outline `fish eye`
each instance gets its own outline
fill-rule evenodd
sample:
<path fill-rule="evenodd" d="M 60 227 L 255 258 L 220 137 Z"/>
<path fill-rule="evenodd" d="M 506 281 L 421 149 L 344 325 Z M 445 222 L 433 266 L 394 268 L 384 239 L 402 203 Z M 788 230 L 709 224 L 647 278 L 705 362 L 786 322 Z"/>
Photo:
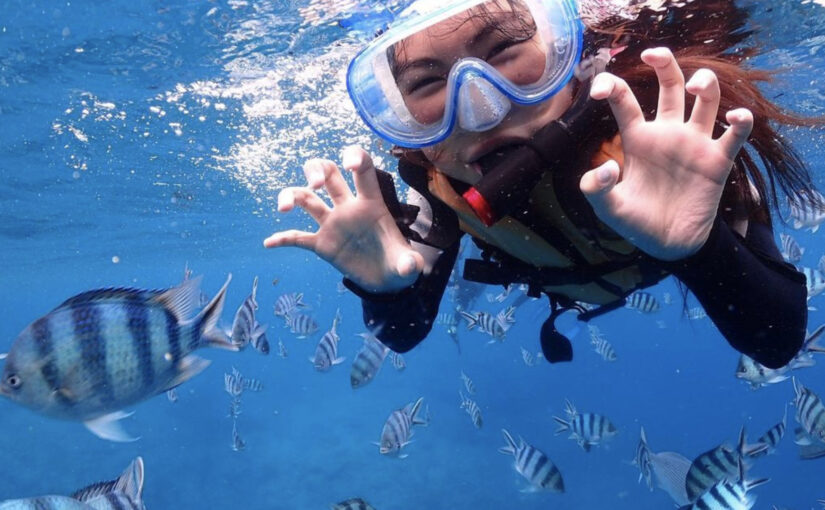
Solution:
<path fill-rule="evenodd" d="M 5 381 L 7 385 L 13 389 L 19 388 L 22 383 L 21 377 L 16 374 L 9 374 Z"/>

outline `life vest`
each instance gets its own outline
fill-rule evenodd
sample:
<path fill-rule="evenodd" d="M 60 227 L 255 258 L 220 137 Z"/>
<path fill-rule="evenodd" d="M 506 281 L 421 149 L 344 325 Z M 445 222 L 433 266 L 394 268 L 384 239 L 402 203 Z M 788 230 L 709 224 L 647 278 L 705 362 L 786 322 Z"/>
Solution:
<path fill-rule="evenodd" d="M 556 193 L 552 172 L 547 172 L 531 193 L 528 207 L 531 220 L 543 223 L 542 232 L 553 232 L 553 242 L 512 216 L 505 216 L 490 227 L 485 226 L 453 186 L 448 177 L 432 168 L 428 168 L 428 189 L 431 194 L 455 212 L 458 217 L 460 229 L 495 249 L 491 257 L 484 261 L 466 260 L 464 278 L 491 284 L 517 282 L 530 283 L 534 295 L 541 292 L 591 304 L 605 305 L 616 303 L 635 290 L 655 284 L 668 275 L 650 257 L 600 223 L 598 228 L 585 230 L 573 222 L 562 206 Z M 617 136 L 603 143 L 592 159 L 594 167 L 611 158 L 623 163 L 620 140 Z"/>

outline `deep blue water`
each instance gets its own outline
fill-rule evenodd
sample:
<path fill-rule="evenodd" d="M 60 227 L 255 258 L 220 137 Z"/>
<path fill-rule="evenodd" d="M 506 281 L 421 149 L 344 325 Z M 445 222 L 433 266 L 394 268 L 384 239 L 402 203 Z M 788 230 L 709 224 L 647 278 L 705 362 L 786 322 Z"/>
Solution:
<path fill-rule="evenodd" d="M 595 321 L 620 356 L 610 365 L 593 353 L 584 330 L 577 338 L 574 364 L 528 367 L 521 361 L 520 346 L 535 352 L 544 305 L 529 302 L 516 312 L 516 322 L 503 344 L 486 345 L 486 336 L 460 328 L 461 355 L 441 327 L 406 357 L 407 369 L 401 373 L 386 365 L 371 384 L 354 392 L 349 386 L 349 365 L 362 342 L 354 335 L 364 331 L 357 298 L 337 291 L 338 274 L 313 255 L 294 249 L 264 251 L 260 241 L 274 230 L 313 227 L 306 214 L 279 215 L 273 210 L 278 189 L 302 181 L 301 162 L 312 156 L 336 158 L 343 144 L 359 143 L 381 152 L 352 110 L 343 87 L 343 74 L 359 43 L 333 22 L 341 16 L 328 6 L 320 22 L 307 14 L 308 1 L 94 1 L 4 0 L 0 17 L 0 192 L 0 353 L 26 325 L 78 291 L 107 286 L 168 287 L 180 282 L 185 264 L 204 277 L 204 290 L 211 295 L 233 273 L 223 320 L 227 324 L 259 275 L 259 321 L 268 324 L 271 343 L 281 338 L 289 350 L 289 358 L 212 350 L 198 353 L 214 362 L 207 371 L 181 387 L 176 405 L 162 395 L 135 407 L 124 427 L 142 439 L 125 445 L 101 441 L 78 424 L 44 418 L 6 401 L 0 402 L 0 500 L 44 494 L 67 494 L 91 482 L 114 477 L 138 454 L 146 461 L 146 508 L 311 509 L 359 495 L 381 510 L 424 508 L 673 508 L 668 495 L 637 483 L 638 471 L 631 463 L 642 424 L 654 451 L 675 450 L 690 458 L 726 440 L 732 444 L 744 423 L 752 441 L 779 420 L 793 393 L 790 381 L 753 391 L 733 377 L 738 357 L 708 320 L 683 319 L 676 286 L 668 280 L 651 291 L 660 299 L 665 291 L 677 298 L 652 317 L 623 309 Z M 793 67 L 768 89 L 782 105 L 807 114 L 824 114 L 825 8 L 794 1 L 756 4 L 753 11 L 765 52 L 755 63 L 770 68 Z M 825 460 L 798 461 L 791 429 L 775 454 L 754 463 L 752 477 L 770 477 L 772 482 L 757 489 L 757 508 L 814 509 L 825 495 Z M 564 473 L 566 494 L 520 493 L 526 484 L 512 468 L 512 459 L 495 452 L 502 444 L 501 427 L 544 450 Z M 562 415 L 566 397 L 581 410 L 606 414 L 621 431 L 609 444 L 586 453 L 564 435 L 554 436 L 553 415 Z M 383 458 L 374 445 L 390 412 L 421 396 L 429 407 L 431 425 L 417 430 L 406 459 Z M 271 312 L 277 296 L 302 291 L 322 331 L 307 340 L 296 339 Z M 222 375 L 233 367 L 265 384 L 261 393 L 245 393 L 238 428 L 247 446 L 241 453 L 230 450 L 232 425 Z M 347 361 L 325 374 L 315 372 L 307 360 L 339 307 L 343 315 L 340 350 Z M 457 405 L 461 370 L 474 379 L 485 424 L 479 432 Z M 789 133 L 823 185 L 822 133 L 796 129 Z M 824 251 L 821 236 L 795 231 L 794 236 L 807 249 L 801 264 L 814 267 Z M 825 397 L 825 367 L 821 365 L 797 373 L 804 384 Z M 476 301 L 476 309 L 496 311 L 484 296 L 501 292 L 490 287 Z M 822 311 L 812 311 L 809 330 L 825 321 Z M 810 302 L 823 310 L 825 297 Z"/>

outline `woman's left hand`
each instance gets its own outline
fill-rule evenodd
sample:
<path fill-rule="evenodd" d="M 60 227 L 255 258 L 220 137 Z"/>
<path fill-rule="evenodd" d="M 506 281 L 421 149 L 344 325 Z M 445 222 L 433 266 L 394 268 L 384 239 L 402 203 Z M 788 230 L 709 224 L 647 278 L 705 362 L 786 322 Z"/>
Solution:
<path fill-rule="evenodd" d="M 725 117 L 730 126 L 719 139 L 713 139 L 712 134 L 720 101 L 720 89 L 716 75 L 708 69 L 699 69 L 685 86 L 683 73 L 668 48 L 657 48 L 642 52 L 642 60 L 655 68 L 660 88 L 656 120 L 646 121 L 637 100 L 625 81 L 609 73 L 601 73 L 594 79 L 590 94 L 596 100 L 608 99 L 619 128 L 624 159 L 622 169 L 613 159 L 586 173 L 581 179 L 580 187 L 600 219 L 620 235 L 648 254 L 661 260 L 674 261 L 690 256 L 702 247 L 710 234 L 724 186 L 736 156 L 746 141 L 753 126 L 753 115 L 745 108 L 728 111 Z M 685 122 L 685 90 L 697 97 L 689 120 Z"/>

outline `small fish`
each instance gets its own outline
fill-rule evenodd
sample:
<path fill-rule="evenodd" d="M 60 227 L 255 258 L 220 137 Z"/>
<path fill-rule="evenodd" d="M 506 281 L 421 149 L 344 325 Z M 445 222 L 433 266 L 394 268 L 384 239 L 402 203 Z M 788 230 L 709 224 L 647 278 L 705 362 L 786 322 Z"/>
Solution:
<path fill-rule="evenodd" d="M 784 259 L 790 263 L 795 264 L 800 261 L 805 251 L 796 241 L 792 236 L 784 233 L 780 233 L 780 237 L 781 253 Z"/>
<path fill-rule="evenodd" d="M 310 360 L 313 364 L 314 368 L 319 371 L 327 371 L 333 366 L 342 363 L 345 358 L 338 356 L 338 342 L 341 340 L 337 333 L 337 325 L 341 319 L 340 310 L 337 310 L 333 322 L 331 329 L 323 335 L 319 342 L 314 355 Z"/>
<path fill-rule="evenodd" d="M 461 409 L 465 410 L 470 417 L 474 426 L 478 429 L 482 429 L 483 422 L 480 409 L 476 402 L 464 396 L 464 394 L 459 390 L 460 400 L 461 398 L 460 407 Z"/>
<path fill-rule="evenodd" d="M 231 275 L 216 296 L 195 317 L 188 319 L 196 304 L 200 278 L 191 279 L 172 289 L 151 291 L 136 289 L 110 288 L 85 292 L 69 299 L 27 327 L 16 339 L 5 362 L 0 388 L 0 394 L 22 405 L 56 418 L 81 421 L 98 437 L 115 441 L 131 441 L 136 440 L 123 431 L 118 421 L 128 415 L 122 409 L 174 388 L 203 371 L 211 363 L 194 355 L 195 350 L 205 347 L 217 347 L 237 352 L 238 347 L 230 342 L 217 326 Z"/>
<path fill-rule="evenodd" d="M 299 308 L 304 308 L 307 306 L 303 301 L 303 293 L 289 293 L 279 296 L 274 306 L 274 315 L 277 316 L 286 318 L 290 314 Z"/>
<path fill-rule="evenodd" d="M 435 324 L 445 326 L 449 329 L 451 327 L 458 325 L 458 321 L 454 313 L 442 312 L 437 315 L 435 320 Z"/>
<path fill-rule="evenodd" d="M 742 459 L 748 457 L 756 455 L 767 447 L 763 445 L 758 445 L 750 448 L 746 443 L 745 427 L 741 427 L 737 449 L 733 450 L 726 445 L 721 445 L 699 455 L 692 463 L 687 475 L 685 483 L 688 497 L 691 501 L 696 501 L 700 496 L 708 491 L 715 485 L 726 480 L 735 479 L 738 475 Z"/>
<path fill-rule="evenodd" d="M 591 344 L 594 348 L 594 351 L 602 357 L 606 361 L 611 362 L 616 361 L 617 357 L 616 353 L 612 346 L 608 341 L 602 338 L 595 342 L 591 342 Z"/>
<path fill-rule="evenodd" d="M 819 192 L 813 191 L 812 196 L 804 197 L 789 197 L 790 216 L 793 221 L 793 228 L 797 230 L 803 228 L 810 228 L 813 234 L 818 230 L 819 226 L 825 219 L 825 199 Z"/>
<path fill-rule="evenodd" d="M 238 452 L 244 450 L 246 445 L 245 441 L 241 438 L 238 432 L 235 419 L 233 420 L 232 441 L 230 448 L 234 451 Z"/>
<path fill-rule="evenodd" d="M 377 510 L 373 507 L 362 498 L 353 498 L 331 505 L 331 510 Z"/>
<path fill-rule="evenodd" d="M 141 457 L 137 457 L 124 471 L 117 480 L 96 483 L 77 491 L 70 496 L 46 496 L 14 500 L 8 500 L 0 502 L 0 510 L 109 510 L 132 509 L 141 510 L 145 509 L 142 497 L 144 478 L 144 465 Z"/>
<path fill-rule="evenodd" d="M 225 385 L 224 387 L 226 392 L 233 397 L 240 397 L 245 389 L 243 378 L 237 370 L 233 367 L 233 373 L 225 373 L 224 378 Z"/>
<path fill-rule="evenodd" d="M 747 495 L 752 489 L 769 481 L 767 478 L 756 480 L 746 480 L 744 464 L 741 458 L 737 462 L 738 477 L 734 476 L 717 482 L 697 498 L 692 505 L 685 506 L 680 510 L 748 510 L 752 508 L 756 499 Z"/>
<path fill-rule="evenodd" d="M 668 292 L 664 292 L 663 295 L 663 303 L 666 305 L 671 305 L 673 300 L 672 299 L 672 295 Z"/>
<path fill-rule="evenodd" d="M 423 396 L 414 403 L 407 404 L 404 408 L 393 411 L 388 418 L 385 423 L 382 431 L 380 444 L 378 442 L 379 452 L 383 455 L 398 455 L 399 458 L 405 458 L 406 454 L 401 455 L 400 452 L 402 448 L 409 444 L 413 433 L 412 427 L 415 425 L 427 425 L 429 420 L 419 417 L 423 400 Z"/>
<path fill-rule="evenodd" d="M 242 303 L 235 315 L 233 322 L 231 333 L 231 342 L 243 350 L 248 344 L 252 344 L 255 349 L 265 355 L 269 353 L 270 348 L 265 333 L 267 327 L 257 322 L 255 316 L 258 306 L 256 299 L 256 295 L 258 283 L 257 275 L 254 279 L 251 293 Z"/>
<path fill-rule="evenodd" d="M 406 368 L 406 364 L 403 356 L 399 353 L 390 350 L 389 355 L 392 366 L 398 371 L 402 371 Z"/>
<path fill-rule="evenodd" d="M 475 385 L 471 379 L 462 371 L 460 376 L 466 390 L 468 394 L 473 395 L 476 393 Z"/>
<path fill-rule="evenodd" d="M 569 430 L 571 433 L 569 438 L 576 440 L 579 445 L 588 453 L 590 448 L 614 437 L 618 432 L 614 425 L 605 417 L 601 415 L 592 413 L 578 413 L 572 403 L 567 399 L 565 410 L 568 420 L 553 416 L 553 419 L 557 422 L 559 426 L 555 432 L 556 435 Z"/>
<path fill-rule="evenodd" d="M 659 304 L 655 297 L 650 293 L 642 291 L 636 291 L 629 295 L 626 302 L 626 308 L 634 309 L 643 313 L 652 313 L 659 310 Z"/>
<path fill-rule="evenodd" d="M 535 358 L 532 353 L 531 353 L 525 349 L 526 348 L 521 347 L 521 351 L 522 359 L 527 366 L 531 367 L 535 365 Z"/>
<path fill-rule="evenodd" d="M 498 449 L 500 453 L 512 455 L 515 459 L 514 466 L 517 472 L 523 476 L 533 487 L 562 494 L 565 490 L 561 473 L 555 465 L 543 452 L 528 444 L 520 437 L 517 444 L 513 438 L 507 430 L 501 429 L 507 445 Z"/>
<path fill-rule="evenodd" d="M 639 481 L 645 479 L 650 490 L 653 490 L 654 480 L 657 487 L 666 492 L 674 501 L 678 505 L 686 505 L 690 503 L 686 491 L 685 480 L 691 465 L 691 461 L 676 452 L 663 452 L 655 453 L 650 450 L 648 446 L 644 428 L 642 427 L 640 440 L 633 463 L 640 469 Z"/>
<path fill-rule="evenodd" d="M 819 397 L 812 391 L 804 386 L 794 378 L 792 380 L 795 393 L 795 398 L 793 403 L 796 408 L 796 420 L 812 440 L 816 442 L 825 443 L 825 405 Z M 803 445 L 800 441 L 796 444 Z"/>
<path fill-rule="evenodd" d="M 361 335 L 364 340 L 363 346 L 357 354 L 351 368 L 350 377 L 351 387 L 355 389 L 362 387 L 371 381 L 376 375 L 380 369 L 389 351 L 389 349 L 370 333 L 364 333 Z"/>
<path fill-rule="evenodd" d="M 687 316 L 689 320 L 698 320 L 703 319 L 707 317 L 705 310 L 701 307 L 693 307 L 687 310 Z"/>
<path fill-rule="evenodd" d="M 480 331 L 489 335 L 496 340 L 504 340 L 508 325 L 502 322 L 498 316 L 494 316 L 486 312 L 467 313 L 461 310 L 460 314 L 467 322 L 467 329 L 471 330 L 478 326 Z"/>
<path fill-rule="evenodd" d="M 171 403 L 177 403 L 179 398 L 175 387 L 166 392 L 167 398 Z"/>
<path fill-rule="evenodd" d="M 293 311 L 286 316 L 286 324 L 290 331 L 298 336 L 298 338 L 305 338 L 315 333 L 318 329 L 318 324 L 308 315 Z"/>
<path fill-rule="evenodd" d="M 756 441 L 756 445 L 765 445 L 766 448 L 756 453 L 750 453 L 749 456 L 754 458 L 769 454 L 773 452 L 780 441 L 784 436 L 786 428 L 787 414 L 787 406 L 785 406 L 785 410 L 783 416 L 782 421 L 772 427 Z"/>
<path fill-rule="evenodd" d="M 278 355 L 283 358 L 289 357 L 288 356 L 288 352 L 284 344 L 280 339 L 278 342 Z"/>
<path fill-rule="evenodd" d="M 242 414 L 241 405 L 241 401 L 240 397 L 233 397 L 230 401 L 229 411 L 227 417 L 232 418 L 230 419 L 236 420 Z"/>
<path fill-rule="evenodd" d="M 807 296 L 808 300 L 825 291 L 825 274 L 819 270 L 807 267 L 802 267 L 800 270 L 806 278 L 806 282 Z"/>

